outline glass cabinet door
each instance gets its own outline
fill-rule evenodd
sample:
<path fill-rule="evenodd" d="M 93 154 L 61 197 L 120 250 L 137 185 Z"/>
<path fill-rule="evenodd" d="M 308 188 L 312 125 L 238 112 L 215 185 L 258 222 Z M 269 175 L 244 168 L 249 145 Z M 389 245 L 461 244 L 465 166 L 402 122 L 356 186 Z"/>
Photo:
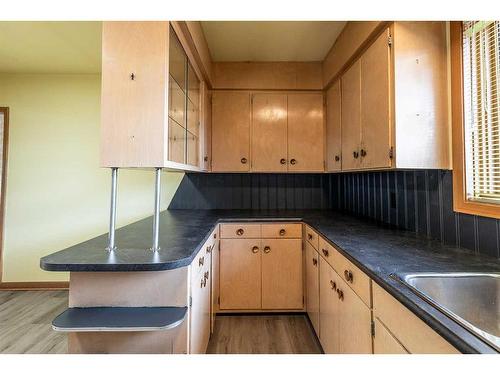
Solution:
<path fill-rule="evenodd" d="M 187 163 L 191 165 L 199 165 L 199 136 L 200 118 L 199 114 L 200 98 L 200 82 L 195 73 L 190 63 L 188 63 L 188 89 L 187 112 Z"/>

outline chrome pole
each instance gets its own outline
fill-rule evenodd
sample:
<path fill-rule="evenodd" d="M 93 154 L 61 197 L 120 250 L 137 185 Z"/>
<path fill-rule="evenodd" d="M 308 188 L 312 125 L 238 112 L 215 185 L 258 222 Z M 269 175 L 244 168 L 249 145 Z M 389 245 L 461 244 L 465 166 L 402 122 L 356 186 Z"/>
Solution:
<path fill-rule="evenodd" d="M 160 250 L 159 242 L 159 238 L 160 206 L 161 182 L 161 168 L 156 168 L 155 173 L 155 201 L 154 206 L 153 229 L 153 242 L 152 251 L 156 251 Z"/>
<path fill-rule="evenodd" d="M 109 230 L 107 251 L 112 251 L 116 249 L 115 240 L 116 211 L 117 189 L 117 178 L 118 168 L 114 167 L 110 169 L 112 173 L 111 192 L 110 215 Z"/>

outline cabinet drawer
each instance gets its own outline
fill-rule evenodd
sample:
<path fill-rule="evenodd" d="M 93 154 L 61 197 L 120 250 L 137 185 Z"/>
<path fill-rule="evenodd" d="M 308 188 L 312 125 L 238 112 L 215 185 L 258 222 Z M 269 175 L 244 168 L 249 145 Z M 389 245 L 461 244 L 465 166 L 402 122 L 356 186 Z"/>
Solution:
<path fill-rule="evenodd" d="M 319 244 L 319 235 L 310 227 L 306 225 L 305 228 L 305 236 L 307 241 L 317 250 L 318 250 Z"/>
<path fill-rule="evenodd" d="M 337 250 L 324 239 L 321 237 L 319 237 L 319 247 L 318 251 L 322 258 L 324 258 L 332 267 L 336 269 L 335 265 L 334 267 L 334 262 L 336 257 L 335 253 L 337 253 Z"/>
<path fill-rule="evenodd" d="M 220 230 L 220 234 L 221 238 L 261 238 L 261 224 L 221 224 Z"/>
<path fill-rule="evenodd" d="M 262 238 L 298 238 L 298 239 L 302 238 L 302 225 L 298 223 L 276 223 L 272 224 L 262 224 Z"/>
<path fill-rule="evenodd" d="M 367 306 L 371 307 L 372 305 L 370 290 L 371 290 L 371 279 L 356 266 L 337 251 L 335 251 L 333 261 L 335 270 L 363 301 Z"/>
<path fill-rule="evenodd" d="M 453 346 L 404 306 L 377 284 L 373 282 L 373 298 L 374 318 L 378 318 L 401 344 L 411 353 L 418 354 L 444 354 L 459 353 Z"/>
<path fill-rule="evenodd" d="M 210 260 L 210 254 L 213 248 L 214 242 L 212 241 L 207 241 L 201 248 L 196 256 L 192 262 L 191 265 L 192 275 L 196 275 L 202 271 L 202 270 Z"/>

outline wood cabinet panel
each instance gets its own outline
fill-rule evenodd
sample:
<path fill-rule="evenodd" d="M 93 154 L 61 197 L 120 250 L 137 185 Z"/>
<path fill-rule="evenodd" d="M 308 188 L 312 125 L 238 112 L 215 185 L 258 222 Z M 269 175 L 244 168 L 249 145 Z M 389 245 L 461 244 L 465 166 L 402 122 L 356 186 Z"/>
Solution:
<path fill-rule="evenodd" d="M 337 250 L 324 239 L 321 237 L 319 237 L 319 243 L 318 252 L 322 258 L 323 258 L 333 267 L 338 271 L 338 270 L 335 266 L 335 261 Z"/>
<path fill-rule="evenodd" d="M 287 172 L 287 94 L 252 94 L 252 158 L 252 171 L 261 172 Z"/>
<path fill-rule="evenodd" d="M 289 163 L 288 170 L 294 172 L 303 172 L 324 171 L 324 131 L 323 108 L 323 93 L 300 93 L 300 94 L 288 94 L 288 151 Z"/>
<path fill-rule="evenodd" d="M 303 309 L 302 251 L 302 243 L 301 239 L 262 239 L 262 309 Z"/>
<path fill-rule="evenodd" d="M 260 239 L 261 235 L 261 224 L 252 224 L 241 223 L 237 224 L 221 224 L 220 229 L 220 234 L 221 238 L 251 238 Z"/>
<path fill-rule="evenodd" d="M 391 145 L 391 100 L 390 77 L 390 66 L 389 29 L 386 29 L 367 50 L 361 57 L 361 140 L 360 160 L 362 168 L 387 168 L 391 166 L 391 159 L 389 153 Z"/>
<path fill-rule="evenodd" d="M 355 265 L 339 252 L 335 250 L 333 254 L 333 263 L 331 263 L 337 272 L 341 277 L 349 286 L 363 301 L 368 307 L 372 307 L 371 294 L 371 279 Z"/>
<path fill-rule="evenodd" d="M 274 224 L 262 224 L 261 228 L 262 232 L 262 238 L 297 238 L 302 239 L 302 223 L 276 223 Z"/>
<path fill-rule="evenodd" d="M 319 328 L 320 332 L 319 336 L 321 344 L 325 353 L 328 354 L 332 354 L 339 353 L 339 326 L 340 304 L 336 290 L 338 276 L 333 269 L 321 256 L 319 259 L 320 270 L 319 293 Z"/>
<path fill-rule="evenodd" d="M 327 92 L 326 99 L 326 156 L 325 158 L 327 171 L 337 171 L 341 170 L 341 151 L 342 149 L 341 134 L 341 83 L 338 79 Z"/>
<path fill-rule="evenodd" d="M 342 101 L 341 102 L 342 124 L 341 134 L 342 144 L 342 170 L 347 170 L 358 169 L 360 166 L 360 160 L 359 156 L 361 137 L 361 120 L 360 116 L 361 108 L 361 64 L 358 59 L 342 77 L 341 82 Z"/>
<path fill-rule="evenodd" d="M 415 315 L 384 290 L 377 284 L 373 282 L 373 299 L 374 317 L 379 318 L 410 353 L 419 354 L 447 354 L 460 353 L 453 346 Z"/>
<path fill-rule="evenodd" d="M 213 241 L 211 251 L 212 280 L 211 285 L 211 332 L 215 331 L 214 330 L 216 313 L 219 309 L 219 305 L 218 301 L 219 295 L 219 253 L 220 255 L 219 249 L 218 228 L 211 235 Z"/>
<path fill-rule="evenodd" d="M 319 328 L 319 305 L 320 301 L 319 282 L 319 255 L 309 242 L 305 242 L 306 260 L 305 258 L 306 278 L 306 310 L 313 327 L 318 337 L 320 333 Z"/>
<path fill-rule="evenodd" d="M 211 165 L 212 135 L 212 103 L 211 94 L 207 86 L 204 82 L 201 82 L 201 128 L 201 165 L 203 170 L 207 171 L 211 171 Z"/>
<path fill-rule="evenodd" d="M 378 318 L 374 318 L 375 335 L 373 339 L 373 346 L 374 354 L 409 354 L 407 350 L 404 347 L 381 322 Z"/>
<path fill-rule="evenodd" d="M 191 291 L 190 326 L 190 354 L 205 354 L 207 348 L 210 335 L 211 319 L 210 311 L 211 311 L 210 285 L 211 275 L 211 266 L 210 257 L 208 255 L 205 265 L 200 272 L 191 272 Z M 205 250 L 199 250 L 206 255 Z"/>
<path fill-rule="evenodd" d="M 341 278 L 337 278 L 337 287 L 340 291 L 339 303 L 339 353 L 346 354 L 368 354 L 372 353 L 371 318 L 371 311 L 364 303 L 354 292 Z"/>
<path fill-rule="evenodd" d="M 316 249 L 320 248 L 319 247 L 319 238 L 320 238 L 316 231 L 313 230 L 310 226 L 306 225 L 305 228 L 305 236 L 307 241 Z"/>
<path fill-rule="evenodd" d="M 215 146 L 212 149 L 212 170 L 216 172 L 247 172 L 250 168 L 250 119 L 251 115 L 250 104 L 250 94 L 246 92 L 217 91 L 212 94 L 212 141 Z"/>
<path fill-rule="evenodd" d="M 248 309 L 261 309 L 261 266 L 262 256 L 261 241 L 254 239 L 220 239 L 220 286 L 220 309 L 225 310 Z"/>

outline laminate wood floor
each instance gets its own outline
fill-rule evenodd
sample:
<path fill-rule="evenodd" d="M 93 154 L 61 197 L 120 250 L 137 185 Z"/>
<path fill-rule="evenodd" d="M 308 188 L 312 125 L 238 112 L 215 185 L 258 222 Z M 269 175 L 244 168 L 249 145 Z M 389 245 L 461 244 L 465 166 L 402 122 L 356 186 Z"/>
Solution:
<path fill-rule="evenodd" d="M 215 331 L 210 340 L 207 353 L 216 354 L 310 354 L 321 353 L 321 349 L 305 315 L 222 315 L 216 317 Z M 0 291 L 0 353 L 60 353 L 67 353 L 67 334 L 53 331 L 51 325 L 53 318 L 68 307 L 68 291 Z"/>
<path fill-rule="evenodd" d="M 0 291 L 0 353 L 30 353 L 34 354 L 45 353 L 67 353 L 67 334 L 59 333 L 52 330 L 51 323 L 54 317 L 66 309 L 68 305 L 68 291 Z"/>
<path fill-rule="evenodd" d="M 321 349 L 314 333 L 305 315 L 298 314 L 296 315 L 224 315 L 216 316 L 215 329 L 209 343 L 207 353 L 212 354 L 321 354 Z"/>

